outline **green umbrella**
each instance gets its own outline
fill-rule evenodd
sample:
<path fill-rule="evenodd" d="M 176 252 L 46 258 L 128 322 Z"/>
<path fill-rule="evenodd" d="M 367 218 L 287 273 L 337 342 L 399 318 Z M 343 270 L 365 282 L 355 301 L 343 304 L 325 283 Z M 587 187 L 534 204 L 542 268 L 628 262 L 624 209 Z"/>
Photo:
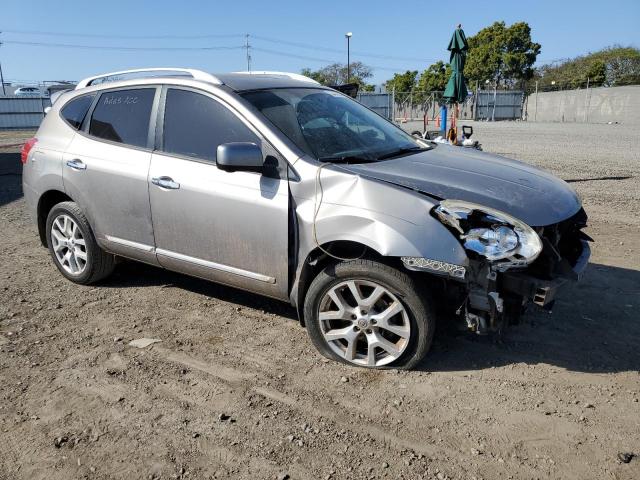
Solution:
<path fill-rule="evenodd" d="M 467 98 L 467 91 L 463 72 L 468 46 L 464 32 L 459 25 L 453 35 L 447 48 L 451 52 L 450 57 L 450 63 L 452 72 L 447 84 L 443 95 L 444 99 L 450 103 L 461 103 Z"/>

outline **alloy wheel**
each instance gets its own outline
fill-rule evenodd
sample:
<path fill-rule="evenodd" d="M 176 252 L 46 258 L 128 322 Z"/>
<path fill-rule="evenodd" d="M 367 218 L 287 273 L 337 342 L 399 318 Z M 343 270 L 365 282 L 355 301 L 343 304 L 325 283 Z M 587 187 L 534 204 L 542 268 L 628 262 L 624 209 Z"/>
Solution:
<path fill-rule="evenodd" d="M 407 310 L 397 297 L 385 287 L 372 281 L 361 279 L 345 280 L 330 288 L 324 295 L 320 302 L 318 316 L 322 334 L 331 350 L 348 362 L 364 366 L 375 367 L 386 365 L 396 360 L 403 354 L 410 340 L 411 324 Z"/>
<path fill-rule="evenodd" d="M 79 275 L 85 270 L 87 262 L 87 255 L 86 244 L 80 228 L 76 222 L 69 215 L 61 214 L 54 219 L 51 226 L 51 235 L 52 247 L 57 260 L 64 270 L 68 273 L 74 275 Z"/>

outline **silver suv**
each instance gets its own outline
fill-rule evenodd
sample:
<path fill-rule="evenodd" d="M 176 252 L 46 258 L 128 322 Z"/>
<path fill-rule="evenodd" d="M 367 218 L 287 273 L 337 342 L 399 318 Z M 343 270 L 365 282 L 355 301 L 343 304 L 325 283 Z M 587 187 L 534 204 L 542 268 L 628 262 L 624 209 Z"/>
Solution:
<path fill-rule="evenodd" d="M 299 75 L 274 72 L 235 73 L 216 75 L 189 69 L 153 69 L 111 73 L 87 79 L 58 99 L 22 153 L 24 193 L 37 222 L 40 237 L 62 275 L 81 285 L 99 281 L 110 275 L 119 256 L 291 302 L 319 352 L 330 358 L 358 366 L 414 368 L 431 346 L 437 315 L 480 334 L 495 332 L 516 321 L 528 303 L 550 308 L 559 285 L 578 276 L 589 259 L 588 237 L 581 231 L 587 220 L 577 195 L 566 183 L 531 166 L 472 149 L 436 144 L 412 137 L 393 124 L 345 95 Z"/>

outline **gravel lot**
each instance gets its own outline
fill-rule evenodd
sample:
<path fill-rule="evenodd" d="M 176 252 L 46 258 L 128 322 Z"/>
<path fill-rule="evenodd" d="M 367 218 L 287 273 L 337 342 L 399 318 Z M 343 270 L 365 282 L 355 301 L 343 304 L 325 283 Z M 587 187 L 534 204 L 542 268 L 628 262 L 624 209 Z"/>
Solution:
<path fill-rule="evenodd" d="M 640 455 L 640 189 L 640 152 L 637 130 L 623 125 L 535 124 L 515 123 L 474 124 L 483 148 L 544 167 L 572 183 L 582 197 L 591 222 L 587 232 L 595 238 L 592 262 L 583 281 L 564 292 L 552 314 L 531 311 L 524 324 L 511 329 L 502 343 L 438 330 L 432 352 L 416 372 L 374 371 L 350 368 L 326 361 L 316 353 L 288 305 L 213 284 L 130 262 L 121 263 L 110 280 L 94 287 L 79 287 L 64 280 L 54 267 L 26 215 L 19 177 L 7 149 L 0 148 L 0 240 L 3 255 L 0 270 L 0 431 L 0 479 L 142 478 L 345 479 L 433 479 L 640 478 L 640 457 L 625 463 L 618 458 L 621 453 Z M 142 336 L 162 340 L 144 350 L 127 345 Z M 0 145 L 27 137 L 29 132 L 2 132 Z"/>

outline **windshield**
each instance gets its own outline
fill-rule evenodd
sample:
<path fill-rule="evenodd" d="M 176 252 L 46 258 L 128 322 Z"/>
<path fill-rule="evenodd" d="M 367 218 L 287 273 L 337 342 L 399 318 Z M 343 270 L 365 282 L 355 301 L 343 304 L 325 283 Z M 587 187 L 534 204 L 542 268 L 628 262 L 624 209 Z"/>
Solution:
<path fill-rule="evenodd" d="M 293 142 L 306 153 L 322 161 L 367 162 L 382 160 L 426 149 L 425 145 L 419 143 L 410 135 L 357 102 L 337 92 L 324 89 L 300 88 L 251 91 L 241 95 L 252 104 Z"/>

